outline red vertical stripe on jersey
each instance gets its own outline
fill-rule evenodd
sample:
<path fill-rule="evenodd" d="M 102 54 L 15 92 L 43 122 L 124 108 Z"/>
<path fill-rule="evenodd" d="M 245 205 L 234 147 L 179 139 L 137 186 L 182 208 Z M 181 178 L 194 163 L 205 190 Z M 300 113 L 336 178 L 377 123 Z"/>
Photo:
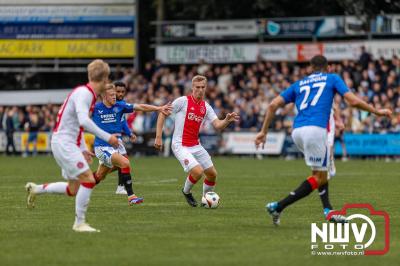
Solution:
<path fill-rule="evenodd" d="M 57 132 L 58 129 L 65 109 L 70 97 L 72 94 L 77 88 L 75 88 L 67 97 L 66 99 L 61 107 L 61 108 L 57 115 L 57 118 L 55 126 L 53 130 L 53 132 Z"/>
<path fill-rule="evenodd" d="M 191 95 L 186 97 L 188 102 L 185 119 L 182 138 L 182 145 L 184 146 L 191 147 L 199 144 L 199 133 L 200 127 L 204 118 L 206 114 L 206 109 L 205 102 L 202 100 L 196 103 Z"/>

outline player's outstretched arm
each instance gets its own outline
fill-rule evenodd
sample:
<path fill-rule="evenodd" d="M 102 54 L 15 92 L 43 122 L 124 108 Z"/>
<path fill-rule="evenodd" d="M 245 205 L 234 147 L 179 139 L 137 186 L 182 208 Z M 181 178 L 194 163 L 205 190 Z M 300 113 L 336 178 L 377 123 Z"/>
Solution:
<path fill-rule="evenodd" d="M 230 123 L 239 121 L 240 117 L 237 113 L 233 112 L 232 113 L 228 113 L 225 118 L 225 119 L 222 120 L 218 119 L 213 120 L 212 124 L 215 129 L 220 131 L 226 128 Z"/>
<path fill-rule="evenodd" d="M 164 113 L 160 112 L 158 116 L 156 128 L 156 136 L 154 146 L 157 150 L 162 150 L 162 135 L 163 127 L 165 120 L 166 116 Z"/>
<path fill-rule="evenodd" d="M 361 99 L 351 92 L 348 92 L 344 94 L 344 98 L 347 103 L 351 106 L 360 109 L 374 114 L 378 116 L 384 116 L 391 117 L 392 113 L 393 112 L 389 109 L 377 109 L 370 105 L 366 102 Z"/>
<path fill-rule="evenodd" d="M 149 112 L 153 112 L 155 111 L 160 112 L 167 116 L 169 116 L 170 115 L 172 111 L 172 107 L 171 103 L 168 103 L 168 104 L 161 106 L 157 106 L 145 104 L 136 104 L 135 106 L 135 110 L 138 111 Z"/>
<path fill-rule="evenodd" d="M 282 96 L 278 96 L 272 100 L 267 109 L 266 116 L 265 114 L 263 125 L 260 131 L 257 135 L 255 139 L 255 144 L 257 149 L 261 146 L 263 149 L 266 141 L 266 136 L 268 131 L 269 125 L 270 127 L 271 122 L 275 116 L 275 114 L 278 108 L 282 107 L 285 105 L 285 101 L 283 97 Z"/>

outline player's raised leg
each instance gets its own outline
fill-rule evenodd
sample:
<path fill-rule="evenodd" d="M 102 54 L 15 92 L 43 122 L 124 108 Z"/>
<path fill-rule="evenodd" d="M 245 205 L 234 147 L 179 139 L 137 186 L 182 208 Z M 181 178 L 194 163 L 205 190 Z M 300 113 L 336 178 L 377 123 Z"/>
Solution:
<path fill-rule="evenodd" d="M 314 190 L 325 184 L 327 181 L 327 163 L 328 157 L 327 136 L 325 128 L 312 127 L 303 127 L 293 130 L 292 137 L 296 145 L 304 154 L 306 164 L 313 169 L 312 174 L 285 198 L 278 202 L 273 202 L 266 205 L 267 210 L 273 218 L 273 223 L 277 226 L 280 222 L 280 214 L 285 208 L 297 201 L 309 195 Z"/>
<path fill-rule="evenodd" d="M 323 178 L 324 175 L 319 171 L 318 174 L 310 176 L 297 187 L 294 191 L 290 192 L 287 197 L 278 202 L 273 202 L 266 205 L 267 210 L 273 218 L 273 223 L 278 226 L 280 222 L 280 214 L 285 208 L 299 200 L 307 196 L 314 190 L 323 182 L 327 182 Z"/>
<path fill-rule="evenodd" d="M 25 188 L 27 192 L 27 207 L 30 208 L 34 208 L 35 206 L 35 200 L 37 195 L 49 193 L 47 194 L 58 194 L 70 196 L 75 196 L 79 186 L 79 183 L 73 182 L 72 183 L 68 182 L 60 182 L 48 183 L 40 184 L 38 185 L 32 182 L 28 182 L 25 186 Z"/>

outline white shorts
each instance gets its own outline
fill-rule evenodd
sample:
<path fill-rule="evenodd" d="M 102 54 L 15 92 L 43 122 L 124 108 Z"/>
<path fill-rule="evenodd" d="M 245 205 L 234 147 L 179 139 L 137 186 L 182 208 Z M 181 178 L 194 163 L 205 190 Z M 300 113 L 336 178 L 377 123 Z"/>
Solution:
<path fill-rule="evenodd" d="M 335 137 L 335 123 L 334 119 L 331 118 L 329 121 L 329 126 L 328 139 L 328 143 L 329 147 L 333 146 L 334 145 Z"/>
<path fill-rule="evenodd" d="M 310 166 L 313 170 L 322 171 L 327 171 L 328 167 L 329 150 L 327 146 L 327 129 L 315 126 L 304 126 L 299 128 L 294 129 L 292 133 L 292 138 L 296 145 L 301 151 L 304 154 L 306 165 Z"/>
<path fill-rule="evenodd" d="M 199 165 L 205 170 L 213 166 L 211 158 L 207 151 L 200 145 L 198 145 L 191 147 L 185 147 L 178 144 L 172 144 L 171 148 L 175 156 L 181 164 L 185 172 L 188 172 L 196 166 Z"/>
<path fill-rule="evenodd" d="M 78 176 L 86 171 L 90 169 L 80 149 L 76 144 L 70 143 L 60 143 L 56 141 L 51 141 L 51 147 L 53 155 L 57 163 L 62 169 L 62 175 L 65 179 L 70 180 L 78 180 Z"/>
<path fill-rule="evenodd" d="M 120 153 L 122 155 L 126 155 L 127 153 L 122 141 L 123 140 L 119 140 L 119 146 L 120 147 L 116 148 L 109 146 L 96 146 L 94 149 L 96 157 L 99 159 L 100 164 L 102 164 L 109 168 L 113 168 L 113 165 L 111 159 L 112 154 L 116 153 Z"/>

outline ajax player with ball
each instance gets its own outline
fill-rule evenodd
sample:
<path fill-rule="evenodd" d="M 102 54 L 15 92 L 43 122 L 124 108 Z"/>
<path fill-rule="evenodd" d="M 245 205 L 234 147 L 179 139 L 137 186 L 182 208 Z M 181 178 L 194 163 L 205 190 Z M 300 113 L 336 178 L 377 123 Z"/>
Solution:
<path fill-rule="evenodd" d="M 219 120 L 213 109 L 204 99 L 207 86 L 207 78 L 197 74 L 192 80 L 192 94 L 175 99 L 172 105 L 172 112 L 175 116 L 175 127 L 171 147 L 175 156 L 181 164 L 185 172 L 189 174 L 186 179 L 182 192 L 188 204 L 193 207 L 197 207 L 198 204 L 191 192 L 193 186 L 205 175 L 203 186 L 203 204 L 205 207 L 214 208 L 218 206 L 219 198 L 215 192 L 211 197 L 209 192 L 213 192 L 215 188 L 217 173 L 210 156 L 199 142 L 199 132 L 201 125 L 205 122 L 211 123 L 216 130 L 223 130 L 232 122 L 239 121 L 239 115 L 234 112 L 227 114 L 224 120 Z M 156 149 L 161 150 L 162 146 L 162 131 L 165 119 L 165 115 L 160 113 L 158 117 L 155 144 Z M 207 199 L 211 202 L 209 205 Z"/>

